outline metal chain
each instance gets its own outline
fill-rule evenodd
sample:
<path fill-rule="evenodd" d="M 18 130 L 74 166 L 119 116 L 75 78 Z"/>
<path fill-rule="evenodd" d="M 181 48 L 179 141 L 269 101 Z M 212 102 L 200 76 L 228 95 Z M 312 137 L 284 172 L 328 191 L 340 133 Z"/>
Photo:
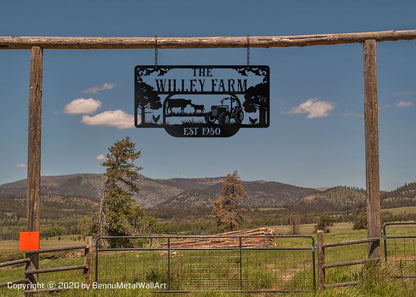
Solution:
<path fill-rule="evenodd" d="M 250 35 L 247 35 L 247 66 L 250 66 Z"/>
<path fill-rule="evenodd" d="M 158 64 L 158 48 L 157 39 L 157 35 L 155 35 L 155 65 L 157 68 Z"/>

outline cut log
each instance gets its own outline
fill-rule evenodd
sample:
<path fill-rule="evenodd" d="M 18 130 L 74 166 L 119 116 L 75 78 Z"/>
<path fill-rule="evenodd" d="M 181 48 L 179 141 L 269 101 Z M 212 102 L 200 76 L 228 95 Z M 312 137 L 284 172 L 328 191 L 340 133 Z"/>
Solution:
<path fill-rule="evenodd" d="M 275 246 L 274 242 L 272 237 L 265 237 L 263 236 L 274 235 L 274 230 L 267 228 L 257 228 L 259 229 L 241 230 L 228 232 L 217 234 L 211 236 L 177 239 L 179 240 L 171 239 L 170 244 L 170 248 L 209 248 L 232 247 L 240 247 L 240 241 L 239 237 L 241 237 L 241 247 L 271 247 Z M 159 247 L 167 248 L 169 244 L 163 243 Z"/>

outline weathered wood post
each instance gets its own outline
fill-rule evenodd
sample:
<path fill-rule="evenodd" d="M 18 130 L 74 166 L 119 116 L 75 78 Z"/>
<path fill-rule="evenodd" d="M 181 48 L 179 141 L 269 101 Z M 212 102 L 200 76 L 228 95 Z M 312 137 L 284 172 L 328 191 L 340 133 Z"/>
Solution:
<path fill-rule="evenodd" d="M 91 236 L 87 236 L 85 239 L 85 244 L 86 246 L 84 256 L 84 265 L 87 267 L 84 269 L 83 276 L 83 283 L 86 284 L 91 285 L 92 283 L 92 272 L 93 254 L 93 250 L 92 246 L 93 244 L 93 240 Z"/>
<path fill-rule="evenodd" d="M 368 238 L 372 238 L 377 237 L 381 239 L 380 201 L 379 168 L 378 126 L 378 110 L 377 87 L 377 75 L 376 52 L 376 40 L 370 39 L 364 42 L 364 77 L 365 99 L 364 115 L 365 121 L 365 142 L 366 164 L 366 185 L 367 207 Z M 378 258 L 382 256 L 380 241 L 376 242 L 370 242 L 368 245 L 368 254 L 369 258 Z"/>
<path fill-rule="evenodd" d="M 318 286 L 320 289 L 324 289 L 325 281 L 325 271 L 324 267 L 325 261 L 324 242 L 324 234 L 323 230 L 318 230 L 317 233 L 318 254 Z"/>
<path fill-rule="evenodd" d="M 35 231 L 40 232 L 40 178 L 41 156 L 41 112 L 42 90 L 43 58 L 43 51 L 41 47 L 37 46 L 31 47 L 30 66 L 29 104 L 28 131 L 28 146 L 27 191 L 27 231 L 30 232 Z M 25 257 L 30 258 L 30 262 L 27 266 L 27 270 L 30 267 L 39 268 L 39 253 L 28 253 Z M 33 275 L 32 281 L 37 282 L 37 275 Z"/>

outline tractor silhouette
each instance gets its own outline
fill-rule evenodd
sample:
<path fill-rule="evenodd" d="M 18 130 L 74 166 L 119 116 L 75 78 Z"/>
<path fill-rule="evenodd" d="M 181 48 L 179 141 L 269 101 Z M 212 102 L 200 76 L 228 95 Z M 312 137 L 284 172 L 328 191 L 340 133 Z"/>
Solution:
<path fill-rule="evenodd" d="M 242 109 L 241 104 L 239 100 L 234 94 L 229 97 L 224 98 L 220 101 L 222 105 L 215 105 L 211 106 L 211 111 L 206 114 L 205 119 L 208 124 L 213 124 L 216 120 L 221 125 L 228 125 L 232 118 L 236 124 L 241 124 L 244 118 L 244 113 Z"/>

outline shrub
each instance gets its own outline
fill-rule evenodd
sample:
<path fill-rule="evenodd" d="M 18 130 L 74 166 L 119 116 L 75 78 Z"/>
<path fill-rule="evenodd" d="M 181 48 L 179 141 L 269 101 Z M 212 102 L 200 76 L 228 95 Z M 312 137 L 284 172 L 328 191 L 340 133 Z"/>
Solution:
<path fill-rule="evenodd" d="M 353 222 L 353 230 L 356 230 L 367 229 L 367 216 L 365 214 L 361 214 L 357 216 L 356 217 Z"/>
<path fill-rule="evenodd" d="M 43 230 L 45 236 L 48 238 L 49 237 L 61 236 L 64 235 L 65 231 L 65 229 L 61 227 L 56 226 L 54 227 L 47 228 L 44 232 Z"/>
<path fill-rule="evenodd" d="M 330 228 L 328 227 L 332 227 L 334 224 L 333 218 L 331 216 L 327 215 L 321 215 L 319 219 L 317 225 L 315 225 L 315 232 L 318 230 L 322 230 L 326 233 L 328 233 L 330 232 Z"/>

